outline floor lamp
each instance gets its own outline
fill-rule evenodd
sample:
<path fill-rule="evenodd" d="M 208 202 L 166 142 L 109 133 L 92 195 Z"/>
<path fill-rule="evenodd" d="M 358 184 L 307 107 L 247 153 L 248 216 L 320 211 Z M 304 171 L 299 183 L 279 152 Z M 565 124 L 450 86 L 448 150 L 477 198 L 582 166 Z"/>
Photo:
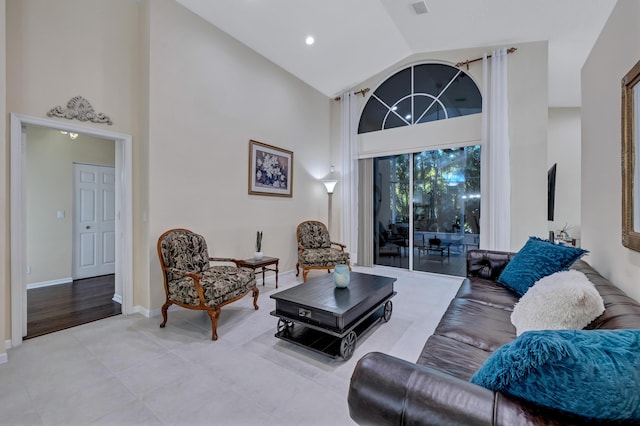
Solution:
<path fill-rule="evenodd" d="M 332 177 L 334 170 L 334 166 L 331 166 L 331 173 L 327 178 L 322 180 L 322 181 L 326 188 L 328 195 L 328 229 L 331 234 L 332 210 L 332 196 L 336 185 L 338 180 Z"/>

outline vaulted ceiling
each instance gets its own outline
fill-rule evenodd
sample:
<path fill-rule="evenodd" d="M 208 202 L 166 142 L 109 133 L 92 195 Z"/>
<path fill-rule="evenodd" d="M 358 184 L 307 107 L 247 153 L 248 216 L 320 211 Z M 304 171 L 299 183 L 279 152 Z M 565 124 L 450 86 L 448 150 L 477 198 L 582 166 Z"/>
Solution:
<path fill-rule="evenodd" d="M 424 0 L 428 13 L 417 14 L 413 6 L 415 0 L 176 0 L 188 9 L 326 95 L 331 97 L 362 82 L 375 74 L 413 54 L 478 47 L 497 46 L 508 47 L 512 44 L 546 40 L 549 44 L 549 104 L 560 107 L 580 105 L 580 71 L 617 0 Z M 316 38 L 313 45 L 305 45 L 308 34 Z"/>

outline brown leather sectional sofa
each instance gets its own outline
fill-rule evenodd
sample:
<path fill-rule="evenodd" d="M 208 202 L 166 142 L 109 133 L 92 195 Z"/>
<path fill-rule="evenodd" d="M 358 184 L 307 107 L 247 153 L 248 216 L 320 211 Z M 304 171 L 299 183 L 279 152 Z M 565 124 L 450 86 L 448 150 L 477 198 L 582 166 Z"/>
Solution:
<path fill-rule="evenodd" d="M 348 398 L 350 413 L 353 420 L 362 425 L 557 425 L 610 424 L 570 415 L 480 387 L 469 382 L 470 378 L 496 349 L 516 338 L 516 331 L 510 320 L 510 314 L 519 296 L 495 281 L 514 253 L 472 250 L 467 253 L 468 276 L 445 313 L 434 333 L 427 341 L 418 360 L 414 363 L 380 353 L 369 353 L 359 360 L 352 376 Z M 640 304 L 604 278 L 584 261 L 579 260 L 570 268 L 582 271 L 597 288 L 605 303 L 605 312 L 586 328 L 609 329 L 640 328 Z"/>

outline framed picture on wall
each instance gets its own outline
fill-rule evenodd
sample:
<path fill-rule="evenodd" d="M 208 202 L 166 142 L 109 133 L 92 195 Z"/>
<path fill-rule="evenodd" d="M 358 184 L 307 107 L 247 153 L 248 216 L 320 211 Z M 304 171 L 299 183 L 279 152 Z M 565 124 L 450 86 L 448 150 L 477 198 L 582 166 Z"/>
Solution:
<path fill-rule="evenodd" d="M 292 197 L 293 171 L 293 152 L 257 141 L 250 140 L 249 145 L 249 171 L 248 176 L 249 180 L 248 191 L 249 194 L 287 197 Z"/>

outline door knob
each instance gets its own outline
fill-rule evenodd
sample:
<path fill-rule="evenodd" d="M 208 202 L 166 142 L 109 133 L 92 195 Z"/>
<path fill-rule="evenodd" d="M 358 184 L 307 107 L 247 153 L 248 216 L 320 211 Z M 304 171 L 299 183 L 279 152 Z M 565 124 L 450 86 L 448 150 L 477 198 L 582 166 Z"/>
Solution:
<path fill-rule="evenodd" d="M 87 225 L 86 228 L 87 230 L 92 228 L 90 227 L 92 226 Z"/>

